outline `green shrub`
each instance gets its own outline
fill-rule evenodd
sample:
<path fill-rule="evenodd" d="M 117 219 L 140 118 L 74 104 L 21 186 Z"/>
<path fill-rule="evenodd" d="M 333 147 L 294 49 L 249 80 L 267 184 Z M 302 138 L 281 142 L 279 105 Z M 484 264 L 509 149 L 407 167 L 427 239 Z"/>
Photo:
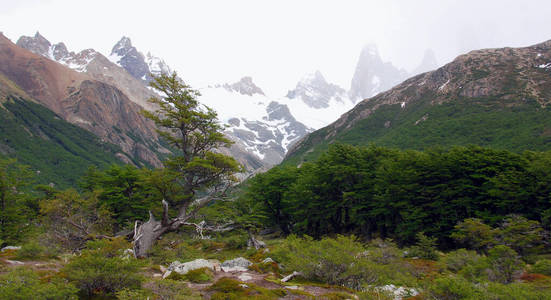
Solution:
<path fill-rule="evenodd" d="M 507 284 L 512 282 L 515 278 L 521 274 L 524 266 L 524 264 L 519 258 L 518 254 L 512 249 L 503 245 L 499 245 L 489 250 L 488 255 L 489 272 L 488 277 L 491 281 Z"/>
<path fill-rule="evenodd" d="M 548 285 L 547 288 L 539 288 L 529 284 L 518 283 L 504 284 L 489 282 L 491 283 L 486 284 L 484 294 L 480 299 L 503 300 L 509 300 L 526 299 L 528 300 L 551 299 L 551 290 Z"/>
<path fill-rule="evenodd" d="M 213 273 L 210 269 L 205 267 L 206 268 L 203 268 L 192 270 L 185 274 L 184 277 L 189 281 L 195 283 L 203 283 L 211 281 L 213 277 Z"/>
<path fill-rule="evenodd" d="M 266 300 L 279 299 L 286 296 L 287 292 L 282 289 L 277 289 L 271 290 L 257 286 L 247 282 L 246 287 L 240 282 L 230 278 L 224 277 L 209 287 L 209 291 L 214 291 L 211 297 L 211 300 L 239 300 L 243 299 Z"/>
<path fill-rule="evenodd" d="M 413 257 L 417 257 L 425 259 L 436 260 L 438 259 L 436 244 L 436 238 L 427 237 L 424 233 L 420 232 L 416 236 L 417 240 L 416 244 L 410 248 L 410 252 L 408 256 Z"/>
<path fill-rule="evenodd" d="M 42 258 L 45 252 L 45 247 L 42 246 L 35 241 L 31 241 L 27 243 L 22 245 L 21 248 L 17 252 L 16 258 L 21 260 L 32 259 Z"/>
<path fill-rule="evenodd" d="M 248 237 L 247 235 L 243 233 L 244 234 L 237 234 L 239 235 L 234 234 L 220 239 L 220 241 L 225 243 L 227 249 L 243 249 L 247 247 L 247 243 Z"/>
<path fill-rule="evenodd" d="M 480 291 L 471 283 L 462 277 L 450 276 L 446 277 L 441 277 L 434 280 L 428 289 L 428 294 L 430 294 L 433 299 L 451 300 L 468 299 L 482 299 L 480 296 Z"/>
<path fill-rule="evenodd" d="M 382 264 L 374 260 L 382 257 L 377 253 L 374 258 L 369 257 L 372 250 L 367 250 L 362 244 L 356 241 L 354 236 L 346 237 L 341 235 L 334 238 L 326 238 L 316 241 L 309 237 L 299 238 L 291 235 L 272 251 L 271 256 L 280 263 L 285 272 L 300 271 L 306 280 L 344 286 L 353 289 L 362 289 L 365 285 L 382 284 L 389 282 L 394 282 L 406 285 L 414 280 L 410 269 L 402 261 L 397 259 L 392 263 Z"/>
<path fill-rule="evenodd" d="M 43 282 L 36 273 L 29 269 L 23 268 L 16 268 L 5 274 L 0 274 L 0 299 L 13 300 L 21 299 L 22 300 L 31 299 L 35 300 L 58 299 L 77 299 L 76 294 L 78 290 L 75 286 L 59 278 L 52 279 L 50 282 Z"/>
<path fill-rule="evenodd" d="M 81 255 L 73 258 L 62 270 L 63 274 L 80 289 L 81 292 L 89 296 L 96 294 L 102 294 L 111 295 L 125 288 L 136 289 L 141 286 L 142 278 L 138 273 L 143 263 L 131 257 L 127 258 L 117 255 L 125 247 L 120 247 L 118 241 L 103 241 L 100 243 L 92 243 L 93 249 L 84 250 Z M 102 243 L 104 247 L 99 247 Z M 98 249 L 93 247 L 98 245 Z"/>
<path fill-rule="evenodd" d="M 442 262 L 445 268 L 455 273 L 457 273 L 462 269 L 468 265 L 473 265 L 481 259 L 480 255 L 478 255 L 475 251 L 471 251 L 464 249 L 459 249 L 454 251 L 448 252 L 444 258 L 443 256 Z"/>
<path fill-rule="evenodd" d="M 148 299 L 160 299 L 181 300 L 185 300 L 202 299 L 199 295 L 195 295 L 191 289 L 189 289 L 186 283 L 181 281 L 176 281 L 168 279 L 157 279 L 144 283 L 144 288 L 156 297 L 151 297 Z"/>
<path fill-rule="evenodd" d="M 532 272 L 535 273 L 543 274 L 544 275 L 551 276 L 551 260 L 549 259 L 544 259 L 536 262 L 532 268 Z"/>

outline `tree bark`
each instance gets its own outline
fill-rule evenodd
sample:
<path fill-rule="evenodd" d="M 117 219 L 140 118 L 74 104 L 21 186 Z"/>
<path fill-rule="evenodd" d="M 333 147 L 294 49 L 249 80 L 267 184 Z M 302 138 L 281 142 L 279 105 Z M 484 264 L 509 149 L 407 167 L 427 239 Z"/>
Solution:
<path fill-rule="evenodd" d="M 184 225 L 192 225 L 197 227 L 198 224 L 188 222 L 195 214 L 199 209 L 211 201 L 214 197 L 210 196 L 199 199 L 194 203 L 195 207 L 191 211 L 187 211 L 186 207 L 182 207 L 179 211 L 179 215 L 175 218 L 170 219 L 168 214 L 169 206 L 165 200 L 162 200 L 163 210 L 162 220 L 156 220 L 151 211 L 149 212 L 150 216 L 149 220 L 143 224 L 139 224 L 139 220 L 135 222 L 133 241 L 133 247 L 135 258 L 144 258 L 148 256 L 148 253 L 158 239 L 164 234 L 171 231 L 174 231 Z M 226 224 L 228 225 L 215 227 L 209 226 L 202 226 L 202 230 L 215 231 L 221 232 L 231 230 L 233 229 L 232 224 Z"/>

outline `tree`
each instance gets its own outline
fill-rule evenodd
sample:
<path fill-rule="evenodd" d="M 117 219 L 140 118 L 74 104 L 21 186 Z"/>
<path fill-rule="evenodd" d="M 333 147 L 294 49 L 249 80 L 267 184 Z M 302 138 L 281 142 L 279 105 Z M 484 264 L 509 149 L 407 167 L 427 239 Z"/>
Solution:
<path fill-rule="evenodd" d="M 104 237 L 104 233 L 108 233 L 112 227 L 111 213 L 106 207 L 99 204 L 98 195 L 94 192 L 81 195 L 73 189 L 69 189 L 55 194 L 50 198 L 43 199 L 40 203 L 40 211 L 43 216 L 42 220 L 51 238 L 68 249 L 73 250 L 78 250 L 82 249 L 87 241 L 99 237 Z"/>
<path fill-rule="evenodd" d="M 227 190 L 236 179 L 234 174 L 243 169 L 234 158 L 216 152 L 216 149 L 231 146 L 231 141 L 222 134 L 223 126 L 217 121 L 217 113 L 209 107 L 200 105 L 197 99 L 199 92 L 182 82 L 174 71 L 171 75 L 163 74 L 154 78 L 150 84 L 162 97 L 153 97 L 149 101 L 159 108 L 155 111 L 143 111 L 143 115 L 153 121 L 159 127 L 158 132 L 178 152 L 164 162 L 165 171 L 161 173 L 169 178 L 170 189 L 166 187 L 166 180 L 156 180 L 165 192 L 160 191 L 164 197 L 162 202 L 163 214 L 159 222 L 150 211 L 150 219 L 141 225 L 136 221 L 134 236 L 134 250 L 136 257 L 144 257 L 157 239 L 166 232 L 173 231 L 186 224 L 191 219 L 199 209 Z M 170 218 L 169 205 L 176 207 L 176 216 Z M 195 199 L 200 192 L 203 197 Z M 169 192 L 174 190 L 177 186 L 177 192 Z"/>
<path fill-rule="evenodd" d="M 0 159 L 0 239 L 8 243 L 18 242 L 22 238 L 24 233 L 30 228 L 29 221 L 33 217 L 33 212 L 27 205 L 30 198 L 29 193 L 25 191 L 32 181 L 32 173 L 27 166 L 17 164 L 16 159 Z"/>

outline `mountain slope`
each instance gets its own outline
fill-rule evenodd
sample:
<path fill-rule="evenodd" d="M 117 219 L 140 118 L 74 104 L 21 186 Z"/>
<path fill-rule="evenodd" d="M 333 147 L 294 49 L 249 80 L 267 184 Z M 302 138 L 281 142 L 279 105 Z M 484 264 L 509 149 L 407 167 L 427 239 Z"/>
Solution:
<path fill-rule="evenodd" d="M 369 99 L 364 100 L 334 123 L 309 135 L 298 143 L 289 152 L 286 158 L 288 162 L 298 163 L 314 158 L 330 144 L 336 142 L 365 145 L 370 143 L 403 148 L 422 149 L 436 145 L 453 145 L 476 144 L 518 151 L 527 150 L 551 150 L 551 111 L 549 107 L 551 100 L 551 40 L 531 47 L 519 48 L 484 49 L 462 55 L 442 68 L 410 78 L 394 88 Z"/>
<path fill-rule="evenodd" d="M 19 163 L 31 166 L 32 170 L 36 172 L 36 179 L 38 183 L 46 184 L 53 183 L 59 187 L 76 186 L 77 180 L 85 173 L 89 166 L 104 167 L 112 164 L 121 162 L 120 157 L 126 157 L 118 146 L 101 141 L 94 135 L 86 130 L 82 129 L 63 120 L 57 115 L 43 106 L 19 97 L 7 96 L 4 100 L 0 109 L 0 136 L 1 140 L 0 147 L 0 157 L 16 157 Z"/>
<path fill-rule="evenodd" d="M 103 140 L 120 146 L 125 154 L 125 158 L 121 157 L 127 162 L 136 161 L 142 164 L 157 166 L 161 165 L 159 157 L 168 151 L 159 142 L 152 122 L 144 118 L 140 113 L 142 107 L 133 102 L 121 91 L 113 86 L 97 80 L 84 73 L 72 70 L 61 64 L 17 46 L 3 36 L 0 36 L 0 74 L 15 84 L 33 100 L 51 110 L 63 119 L 80 127 L 89 130 Z"/>

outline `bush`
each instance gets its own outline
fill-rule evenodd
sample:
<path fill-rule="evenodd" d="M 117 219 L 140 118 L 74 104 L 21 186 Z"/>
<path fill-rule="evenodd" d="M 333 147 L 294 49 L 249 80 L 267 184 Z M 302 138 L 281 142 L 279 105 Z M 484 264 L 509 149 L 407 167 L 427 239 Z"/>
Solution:
<path fill-rule="evenodd" d="M 471 251 L 464 249 L 458 249 L 450 252 L 443 258 L 442 262 L 445 268 L 455 273 L 457 273 L 461 270 L 468 265 L 473 265 L 478 262 L 482 258 L 475 251 Z"/>
<path fill-rule="evenodd" d="M 489 272 L 489 279 L 493 281 L 506 284 L 512 282 L 515 277 L 519 276 L 522 272 L 524 264 L 519 258 L 518 254 L 512 249 L 503 245 L 499 245 L 489 250 L 488 254 Z"/>
<path fill-rule="evenodd" d="M 211 281 L 213 277 L 213 273 L 210 269 L 205 267 L 206 268 L 203 268 L 192 270 L 185 274 L 184 277 L 189 281 L 195 283 L 203 283 Z"/>
<path fill-rule="evenodd" d="M 32 259 L 36 259 L 42 257 L 45 251 L 45 248 L 37 243 L 36 241 L 31 241 L 21 246 L 21 248 L 17 252 L 16 258 L 21 260 Z"/>
<path fill-rule="evenodd" d="M 73 285 L 59 278 L 54 279 L 49 282 L 43 282 L 36 273 L 29 269 L 23 268 L 16 268 L 5 274 L 0 274 L 0 299 L 12 300 L 25 299 L 41 300 L 52 299 L 77 299 L 77 288 Z"/>
<path fill-rule="evenodd" d="M 362 289 L 364 285 L 383 284 L 390 281 L 398 283 L 407 283 L 413 281 L 411 273 L 404 262 L 398 261 L 387 264 L 378 263 L 373 259 L 381 259 L 378 253 L 372 259 L 370 255 L 372 250 L 368 250 L 360 243 L 356 241 L 354 236 L 347 237 L 338 235 L 337 238 L 324 238 L 316 242 L 311 237 L 298 238 L 292 235 L 285 240 L 272 252 L 272 256 L 286 272 L 300 271 L 306 280 L 321 282 L 333 285 L 339 285 L 358 290 Z"/>
<path fill-rule="evenodd" d="M 436 238 L 427 237 L 424 233 L 420 232 L 416 234 L 417 242 L 414 246 L 410 248 L 410 252 L 408 256 L 413 257 L 417 257 L 425 259 L 436 260 L 438 259 L 436 244 Z"/>
<path fill-rule="evenodd" d="M 532 268 L 532 272 L 535 273 L 543 274 L 544 275 L 551 276 L 551 260 L 549 259 L 544 259 L 536 262 Z"/>
<path fill-rule="evenodd" d="M 461 277 L 450 276 L 448 277 L 442 277 L 435 279 L 428 289 L 428 293 L 432 296 L 430 298 L 446 300 L 465 299 L 482 299 L 480 295 L 480 291 L 471 283 L 465 279 Z"/>
<path fill-rule="evenodd" d="M 125 288 L 136 289 L 141 286 L 142 278 L 138 273 L 142 263 L 133 258 L 125 258 L 116 254 L 120 253 L 122 249 L 117 241 L 101 241 L 92 243 L 93 249 L 84 250 L 81 255 L 73 258 L 62 270 L 68 280 L 75 283 L 78 288 L 84 293 L 89 296 L 96 294 L 104 294 L 111 295 Z M 99 245 L 104 245 L 101 249 Z"/>
<path fill-rule="evenodd" d="M 160 299 L 183 300 L 190 300 L 195 299 L 199 300 L 201 297 L 195 294 L 190 290 L 185 282 L 180 281 L 176 281 L 168 279 L 157 279 L 145 283 L 144 288 L 156 297 L 151 297 L 148 299 Z M 130 299 L 135 299 L 133 298 L 127 298 Z"/>

